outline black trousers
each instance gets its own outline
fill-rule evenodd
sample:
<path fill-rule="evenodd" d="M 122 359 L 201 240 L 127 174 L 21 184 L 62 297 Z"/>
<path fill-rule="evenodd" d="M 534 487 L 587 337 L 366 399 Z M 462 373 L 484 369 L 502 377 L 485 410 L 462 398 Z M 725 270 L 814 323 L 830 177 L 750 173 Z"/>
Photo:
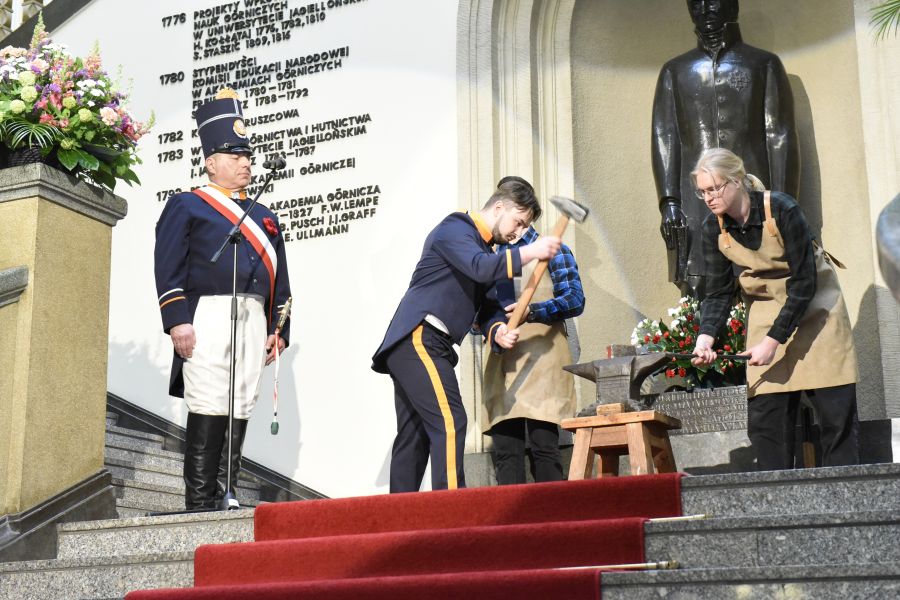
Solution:
<path fill-rule="evenodd" d="M 531 444 L 532 459 L 531 464 L 531 471 L 534 482 L 560 481 L 564 479 L 560 457 L 558 427 L 555 423 L 525 418 L 512 418 L 500 422 L 493 426 L 490 431 L 493 443 L 493 456 L 496 478 L 499 485 L 526 483 L 525 457 L 526 451 L 526 430 Z"/>
<path fill-rule="evenodd" d="M 393 348 L 386 357 L 386 364 L 394 383 L 397 432 L 393 445 L 390 472 L 390 493 L 419 491 L 429 456 L 431 460 L 432 489 L 452 489 L 465 487 L 463 459 L 467 420 L 454 370 L 458 358 L 453 348 L 452 338 L 426 324 L 419 326 L 405 339 Z"/>
<path fill-rule="evenodd" d="M 776 470 L 794 468 L 795 431 L 798 408 L 802 391 L 789 392 L 757 395 L 748 402 L 748 435 L 757 458 L 758 470 Z M 821 430 L 822 466 L 854 465 L 859 463 L 858 439 L 859 429 L 856 395 L 856 384 L 838 386 L 805 391 L 817 415 Z"/>

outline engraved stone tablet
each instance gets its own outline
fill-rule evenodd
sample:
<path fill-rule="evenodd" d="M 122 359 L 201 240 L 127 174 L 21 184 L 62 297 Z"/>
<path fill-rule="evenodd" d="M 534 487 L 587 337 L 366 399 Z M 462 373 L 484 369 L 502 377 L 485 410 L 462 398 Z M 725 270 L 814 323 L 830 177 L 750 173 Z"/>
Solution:
<path fill-rule="evenodd" d="M 669 432 L 674 435 L 746 429 L 747 409 L 746 386 L 729 387 L 710 389 L 696 389 L 691 392 L 669 392 L 658 395 L 653 401 L 651 396 L 644 398 L 652 409 L 680 419 L 682 423 L 682 429 Z"/>

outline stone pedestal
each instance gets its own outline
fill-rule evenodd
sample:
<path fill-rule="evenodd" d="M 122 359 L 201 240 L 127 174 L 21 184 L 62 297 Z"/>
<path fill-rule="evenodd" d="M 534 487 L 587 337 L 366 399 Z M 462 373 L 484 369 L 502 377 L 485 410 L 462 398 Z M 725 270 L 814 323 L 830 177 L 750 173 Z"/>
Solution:
<path fill-rule="evenodd" d="M 93 188 L 41 163 L 0 170 L 0 268 L 25 267 L 29 281 L 16 302 L 0 308 L 0 355 L 3 367 L 0 394 L 0 464 L 5 465 L 0 478 L 0 515 L 25 511 L 103 470 L 108 341 L 108 315 L 111 239 L 111 227 L 127 213 L 124 199 Z"/>

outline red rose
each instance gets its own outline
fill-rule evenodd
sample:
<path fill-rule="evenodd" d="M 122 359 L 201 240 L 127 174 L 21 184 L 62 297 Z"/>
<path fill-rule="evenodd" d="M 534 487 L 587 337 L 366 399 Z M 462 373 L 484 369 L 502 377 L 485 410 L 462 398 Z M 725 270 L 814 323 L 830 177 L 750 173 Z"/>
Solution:
<path fill-rule="evenodd" d="M 724 346 L 724 350 L 727 352 L 731 352 L 732 349 L 730 345 L 729 344 L 725 344 Z"/>
<path fill-rule="evenodd" d="M 675 377 L 675 371 L 671 369 L 665 371 L 665 373 L 666 377 L 671 378 Z"/>
<path fill-rule="evenodd" d="M 690 344 L 694 341 L 693 340 L 692 336 L 687 336 L 687 337 L 685 340 L 686 344 Z"/>
<path fill-rule="evenodd" d="M 689 322 L 693 320 L 694 316 L 693 314 L 689 314 L 685 316 L 688 322 Z"/>
<path fill-rule="evenodd" d="M 670 334 L 667 330 L 666 332 L 663 333 L 663 337 L 665 338 L 669 338 Z"/>
<path fill-rule="evenodd" d="M 696 324 L 694 324 L 693 327 L 694 332 L 698 332 L 700 328 L 700 326 Z"/>
<path fill-rule="evenodd" d="M 679 376 L 684 377 L 686 376 L 686 369 L 684 368 L 679 368 L 678 372 Z"/>
<path fill-rule="evenodd" d="M 267 232 L 272 236 L 276 236 L 279 232 L 278 227 L 273 219 L 269 217 L 265 217 L 263 220 L 263 223 Z"/>
<path fill-rule="evenodd" d="M 645 343 L 649 343 L 651 339 L 649 335 L 650 334 L 648 334 L 644 336 L 644 341 Z"/>
<path fill-rule="evenodd" d="M 679 348 L 684 348 L 685 346 L 685 342 L 683 341 L 679 341 L 678 344 Z"/>
<path fill-rule="evenodd" d="M 654 344 L 659 343 L 660 339 L 660 337 L 657 333 L 653 338 L 653 342 Z"/>

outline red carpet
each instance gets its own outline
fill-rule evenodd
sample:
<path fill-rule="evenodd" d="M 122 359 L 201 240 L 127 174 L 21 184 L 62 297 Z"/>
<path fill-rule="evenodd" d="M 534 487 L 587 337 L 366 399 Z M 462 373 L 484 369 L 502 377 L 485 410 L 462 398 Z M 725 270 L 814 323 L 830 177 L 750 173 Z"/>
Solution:
<path fill-rule="evenodd" d="M 533 599 L 600 600 L 600 572 L 596 570 L 531 570 L 527 571 L 508 571 L 493 573 L 473 573 L 319 581 L 295 583 L 282 583 L 139 591 L 129 593 L 125 600 L 236 600 L 241 599 L 264 600 L 361 600 L 490 600 Z"/>
<path fill-rule="evenodd" d="M 201 546 L 195 554 L 195 589 L 134 591 L 126 597 L 130 600 L 225 598 L 317 598 L 340 600 L 347 598 L 400 598 L 459 599 L 524 598 L 600 598 L 598 569 L 554 570 L 560 567 L 608 565 L 644 561 L 643 522 L 648 518 L 681 515 L 680 473 L 579 481 L 269 504 L 255 510 L 255 543 Z"/>
<path fill-rule="evenodd" d="M 255 540 L 295 539 L 349 534 L 481 526 L 641 516 L 652 518 L 681 514 L 680 473 L 647 476 L 619 477 L 601 479 L 402 494 L 268 504 L 258 507 L 255 513 Z"/>
<path fill-rule="evenodd" d="M 517 570 L 643 562 L 643 517 L 622 520 L 601 520 L 384 533 L 261 542 L 250 544 L 209 545 L 198 548 L 195 555 L 195 586 L 412 575 L 477 571 Z"/>

